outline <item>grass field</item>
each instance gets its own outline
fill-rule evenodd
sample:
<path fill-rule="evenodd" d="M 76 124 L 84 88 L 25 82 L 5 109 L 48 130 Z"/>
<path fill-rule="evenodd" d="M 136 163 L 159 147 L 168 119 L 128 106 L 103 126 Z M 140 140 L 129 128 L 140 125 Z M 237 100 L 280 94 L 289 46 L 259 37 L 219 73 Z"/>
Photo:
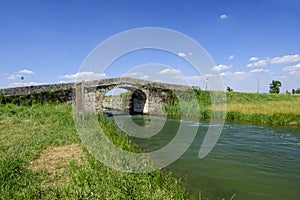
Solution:
<path fill-rule="evenodd" d="M 111 169 L 103 165 L 87 152 L 82 146 L 75 129 L 72 114 L 72 110 L 71 106 L 63 104 L 50 104 L 26 106 L 18 106 L 10 104 L 0 105 L 0 199 L 187 199 L 188 195 L 183 188 L 182 182 L 165 172 L 159 171 L 144 174 L 122 173 Z M 126 139 L 120 134 L 116 136 L 113 131 L 110 134 L 112 140 L 122 141 L 120 144 L 125 148 L 130 145 L 128 148 L 133 148 L 129 141 Z"/>
<path fill-rule="evenodd" d="M 300 95 L 280 94 L 261 94 L 253 93 L 231 92 L 226 92 L 226 120 L 237 120 L 254 122 L 266 124 L 283 125 L 296 126 L 300 126 Z M 195 93 L 198 100 L 198 104 L 200 107 L 200 115 L 195 113 L 195 110 L 192 109 L 193 105 L 197 103 L 188 99 L 189 95 L 185 95 L 187 96 L 186 102 L 183 102 L 183 109 L 189 109 L 187 113 L 191 116 L 195 116 L 199 115 L 201 119 L 202 118 L 211 118 L 211 109 L 210 95 L 208 91 L 197 90 Z M 169 115 L 178 115 L 181 111 L 179 104 L 175 100 L 175 104 L 165 106 Z M 218 111 L 218 105 L 214 108 Z"/>
<path fill-rule="evenodd" d="M 226 107 L 227 113 L 227 119 L 232 120 L 241 120 L 262 123 L 270 124 L 279 125 L 300 126 L 300 95 L 276 94 L 263 94 L 247 93 L 230 92 L 226 93 L 227 99 L 227 103 Z"/>

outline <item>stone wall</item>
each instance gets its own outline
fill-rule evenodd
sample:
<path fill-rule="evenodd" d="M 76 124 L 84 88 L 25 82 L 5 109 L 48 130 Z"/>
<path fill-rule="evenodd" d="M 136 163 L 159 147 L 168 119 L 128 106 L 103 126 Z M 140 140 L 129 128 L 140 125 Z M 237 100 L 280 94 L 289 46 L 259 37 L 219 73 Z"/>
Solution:
<path fill-rule="evenodd" d="M 121 96 L 107 96 L 109 97 L 105 97 L 102 102 L 102 107 L 104 108 L 116 110 L 125 111 L 129 111 L 129 106 L 125 104 L 125 100 L 123 100 Z"/>
<path fill-rule="evenodd" d="M 12 88 L 0 89 L 0 92 L 2 96 L 3 94 L 2 103 L 11 103 L 19 105 L 30 105 L 35 102 L 41 103 L 50 102 L 62 102 L 72 104 L 75 102 L 75 91 L 73 87 L 74 83 L 69 83 L 65 84 L 57 84 L 47 85 L 31 86 Z"/>
<path fill-rule="evenodd" d="M 25 95 L 34 93 L 38 93 L 52 91 L 56 91 L 69 90 L 74 88 L 74 83 L 64 83 L 60 84 L 50 84 L 46 85 L 28 86 L 22 87 L 10 88 L 0 89 L 0 91 L 4 96 L 19 95 Z"/>

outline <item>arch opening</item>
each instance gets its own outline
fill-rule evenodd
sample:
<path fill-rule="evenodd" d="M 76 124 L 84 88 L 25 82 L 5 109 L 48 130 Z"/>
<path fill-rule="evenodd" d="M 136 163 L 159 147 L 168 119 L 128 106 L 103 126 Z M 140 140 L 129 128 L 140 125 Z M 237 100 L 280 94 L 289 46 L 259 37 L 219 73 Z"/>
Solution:
<path fill-rule="evenodd" d="M 132 93 L 131 98 L 131 103 L 130 110 L 129 110 L 131 115 L 138 114 L 144 114 L 148 112 L 149 111 L 145 112 L 145 108 L 147 100 L 147 98 L 146 94 L 142 91 L 138 89 L 137 89 Z"/>
<path fill-rule="evenodd" d="M 103 109 L 115 110 L 120 111 L 127 113 L 131 115 L 144 114 L 148 114 L 148 101 L 147 96 L 145 92 L 139 89 L 131 87 L 125 86 L 117 86 L 119 87 L 110 90 L 105 93 L 103 98 L 102 105 Z"/>

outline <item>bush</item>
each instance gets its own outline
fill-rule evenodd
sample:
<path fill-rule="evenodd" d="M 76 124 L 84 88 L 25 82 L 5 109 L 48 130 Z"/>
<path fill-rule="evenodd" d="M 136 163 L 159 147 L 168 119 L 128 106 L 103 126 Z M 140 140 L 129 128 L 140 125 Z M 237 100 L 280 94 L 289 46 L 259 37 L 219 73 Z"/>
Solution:
<path fill-rule="evenodd" d="M 4 97 L 2 93 L 0 91 L 0 104 L 4 104 Z"/>

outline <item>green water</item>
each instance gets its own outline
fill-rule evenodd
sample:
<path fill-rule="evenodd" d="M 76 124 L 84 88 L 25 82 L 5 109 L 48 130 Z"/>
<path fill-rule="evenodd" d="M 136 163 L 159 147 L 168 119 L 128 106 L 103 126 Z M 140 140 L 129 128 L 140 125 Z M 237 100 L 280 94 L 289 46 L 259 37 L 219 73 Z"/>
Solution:
<path fill-rule="evenodd" d="M 198 159 L 198 153 L 204 136 L 209 126 L 209 122 L 203 121 L 188 120 L 184 121 L 174 118 L 169 118 L 166 122 L 164 128 L 156 135 L 147 139 L 135 138 L 134 141 L 145 148 L 149 152 L 160 148 L 167 144 L 174 136 L 180 123 L 186 126 L 199 126 L 198 133 L 190 147 L 181 158 L 166 168 L 167 171 L 172 171 L 175 176 L 182 177 L 186 182 L 188 191 L 192 194 L 197 197 L 201 194 L 202 199 L 220 199 L 224 198 L 229 199 L 235 194 L 234 199 L 276 199 L 280 200 L 285 199 L 300 199 L 300 129 L 292 128 L 284 128 L 263 126 L 240 123 L 225 123 L 221 136 L 217 144 L 209 155 L 203 159 Z M 152 121 L 146 116 L 135 116 L 134 119 L 137 124 L 141 126 L 146 125 Z M 189 137 L 189 133 L 185 134 Z"/>

